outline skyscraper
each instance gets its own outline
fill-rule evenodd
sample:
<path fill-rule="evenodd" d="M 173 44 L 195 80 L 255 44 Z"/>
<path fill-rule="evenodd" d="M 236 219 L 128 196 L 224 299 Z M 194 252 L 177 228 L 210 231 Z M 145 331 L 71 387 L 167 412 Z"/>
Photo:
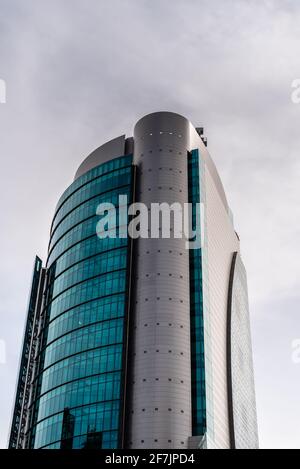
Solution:
<path fill-rule="evenodd" d="M 209 154 L 202 128 L 196 128 L 182 116 L 167 112 L 159 112 L 144 117 L 135 125 L 133 137 L 121 136 L 101 146 L 83 161 L 76 174 L 74 182 L 68 187 L 58 202 L 52 224 L 47 263 L 44 268 L 40 259 L 36 258 L 9 444 L 11 448 L 180 448 L 258 448 L 258 440 L 246 273 L 240 255 L 240 243 L 219 175 Z M 203 205 L 202 242 L 198 249 L 188 249 L 185 237 L 146 236 L 138 238 L 127 236 L 128 220 L 119 221 L 118 237 L 102 237 L 96 234 L 100 203 L 112 204 L 120 209 L 120 196 L 127 197 L 128 202 L 144 204 L 150 210 L 151 204 L 193 204 L 192 219 L 193 228 L 200 229 L 196 223 L 198 204 Z"/>

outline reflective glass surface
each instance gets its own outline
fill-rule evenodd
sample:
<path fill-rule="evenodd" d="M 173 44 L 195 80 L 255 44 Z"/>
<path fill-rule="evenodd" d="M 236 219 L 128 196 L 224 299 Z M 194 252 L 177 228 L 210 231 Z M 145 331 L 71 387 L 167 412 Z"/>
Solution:
<path fill-rule="evenodd" d="M 81 237 L 85 236 L 86 224 L 82 226 L 82 222 L 86 221 L 88 222 L 92 218 L 94 223 L 94 220 L 96 214 L 97 208 L 101 203 L 111 203 L 117 206 L 118 204 L 119 195 L 130 195 L 130 188 L 122 186 L 106 194 L 94 198 L 83 204 L 78 207 L 67 216 L 57 228 L 51 238 L 49 246 L 49 252 L 52 253 L 52 250 L 57 243 L 63 237 L 68 236 L 71 230 L 73 231 L 77 228 L 82 230 L 81 232 Z"/>
<path fill-rule="evenodd" d="M 207 426 L 206 419 L 206 394 L 205 371 L 204 329 L 203 310 L 203 292 L 202 269 L 202 249 L 190 250 L 190 297 L 191 319 L 191 351 L 192 373 L 192 426 L 193 436 L 198 436 L 205 435 Z M 189 202 L 193 204 L 193 214 L 192 218 L 193 230 L 196 230 L 196 204 L 200 202 L 200 177 L 199 154 L 198 150 L 193 150 L 188 158 L 189 196 Z"/>
<path fill-rule="evenodd" d="M 122 368 L 125 345 L 124 341 L 126 320 L 127 289 L 129 245 L 129 239 L 99 239 L 96 234 L 96 227 L 100 217 L 96 215 L 97 206 L 102 202 L 118 204 L 119 195 L 127 195 L 130 204 L 132 189 L 132 156 L 126 156 L 111 161 L 93 169 L 76 180 L 65 192 L 58 204 L 52 226 L 47 266 L 48 273 L 44 307 L 45 316 L 44 339 L 40 353 L 36 395 L 33 405 L 34 416 L 31 431 L 31 448 L 117 448 L 120 443 L 121 413 L 123 403 L 122 394 L 124 374 Z"/>

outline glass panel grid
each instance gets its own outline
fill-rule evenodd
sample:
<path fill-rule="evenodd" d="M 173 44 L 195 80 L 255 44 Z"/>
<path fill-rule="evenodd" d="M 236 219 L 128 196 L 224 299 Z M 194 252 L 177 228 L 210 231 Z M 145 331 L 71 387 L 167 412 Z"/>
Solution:
<path fill-rule="evenodd" d="M 48 261 L 48 273 L 45 300 L 45 316 L 44 341 L 40 354 L 40 365 L 33 411 L 34 418 L 31 430 L 31 448 L 115 448 L 119 446 L 122 399 L 124 337 L 127 297 L 127 271 L 129 247 L 129 239 L 99 239 L 96 234 L 96 226 L 99 218 L 96 214 L 96 208 L 100 202 L 109 202 L 118 205 L 119 195 L 127 195 L 130 204 L 132 189 L 132 156 L 126 156 L 103 164 L 77 179 L 61 198 L 52 226 L 52 236 Z"/>

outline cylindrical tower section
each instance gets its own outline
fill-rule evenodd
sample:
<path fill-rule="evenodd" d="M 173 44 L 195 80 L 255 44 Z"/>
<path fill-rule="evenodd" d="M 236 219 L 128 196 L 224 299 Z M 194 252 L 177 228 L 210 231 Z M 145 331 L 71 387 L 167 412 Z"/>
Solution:
<path fill-rule="evenodd" d="M 192 429 L 191 420 L 191 381 L 190 336 L 189 271 L 189 252 L 186 248 L 185 239 L 174 239 L 172 231 L 170 239 L 138 239 L 136 246 L 135 296 L 134 301 L 133 325 L 131 402 L 128 410 L 130 415 L 129 448 L 187 448 Z M 183 204 L 188 202 L 187 152 L 189 146 L 189 122 L 181 116 L 166 111 L 146 116 L 137 123 L 134 132 L 134 161 L 138 169 L 137 200 L 147 205 L 149 211 L 152 203 L 167 203 L 171 205 L 176 202 Z"/>

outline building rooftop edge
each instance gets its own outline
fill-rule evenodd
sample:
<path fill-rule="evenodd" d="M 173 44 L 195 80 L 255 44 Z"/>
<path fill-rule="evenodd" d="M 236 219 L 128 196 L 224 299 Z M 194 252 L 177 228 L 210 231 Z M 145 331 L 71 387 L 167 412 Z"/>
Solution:
<path fill-rule="evenodd" d="M 228 211 L 229 209 L 224 187 L 214 162 L 209 153 L 206 146 L 197 129 L 192 123 L 191 121 L 181 114 L 169 111 L 157 111 L 145 115 L 139 119 L 134 126 L 134 134 L 136 129 L 148 120 L 151 121 L 160 120 L 166 123 L 170 120 L 170 122 L 180 120 L 184 122 L 190 134 L 190 148 L 186 149 L 189 151 L 196 148 L 200 148 L 209 171 L 214 180 L 221 198 Z M 133 152 L 133 137 L 126 138 L 125 134 L 106 142 L 97 148 L 86 157 L 77 170 L 74 180 L 78 179 L 81 176 L 95 167 L 101 164 L 116 158 Z"/>

